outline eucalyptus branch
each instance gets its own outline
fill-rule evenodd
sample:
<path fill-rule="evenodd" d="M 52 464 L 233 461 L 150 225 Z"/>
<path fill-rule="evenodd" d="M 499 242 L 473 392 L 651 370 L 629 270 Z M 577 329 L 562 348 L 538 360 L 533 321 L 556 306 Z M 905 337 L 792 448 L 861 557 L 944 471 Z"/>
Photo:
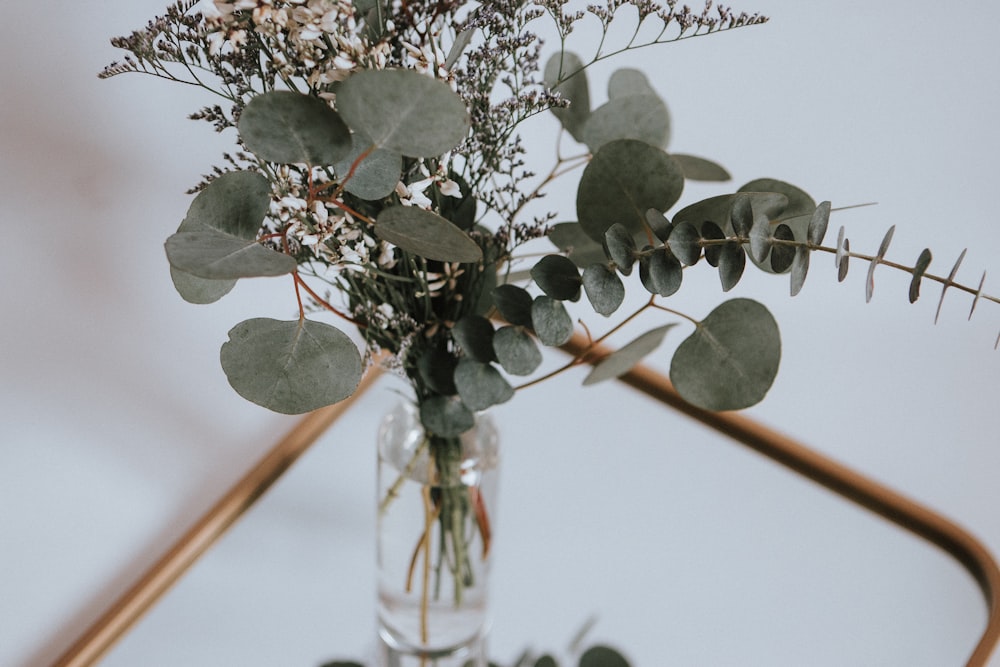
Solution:
<path fill-rule="evenodd" d="M 772 245 L 793 248 L 801 248 L 813 252 L 821 252 L 837 256 L 837 267 L 846 266 L 850 259 L 857 259 L 867 262 L 871 265 L 882 265 L 911 275 L 914 282 L 914 295 L 918 294 L 919 283 L 924 279 L 939 283 L 946 288 L 954 288 L 980 299 L 1000 304 L 1000 298 L 983 292 L 983 281 L 981 280 L 977 288 L 954 280 L 954 273 L 947 277 L 926 272 L 926 264 L 916 263 L 912 266 L 885 259 L 883 254 L 865 254 L 849 250 L 849 245 L 842 243 L 837 247 L 820 245 L 794 239 L 773 238 L 769 241 Z M 732 236 L 721 239 L 703 239 L 698 242 L 703 247 L 719 246 L 731 243 L 750 244 L 751 238 L 747 236 Z M 925 249 L 923 257 L 930 257 L 930 249 Z M 846 270 L 838 277 L 841 282 L 846 276 Z M 959 259 L 959 265 L 964 255 L 964 250 Z M 917 300 L 913 297 L 911 303 Z"/>
<path fill-rule="evenodd" d="M 626 317 L 597 339 L 592 339 L 586 349 L 562 366 L 544 375 L 515 387 L 515 392 L 534 386 L 559 375 L 570 369 L 585 363 L 591 352 L 614 334 L 621 330 L 643 313 L 654 306 L 654 298 L 650 298 L 648 302 Z M 697 324 L 697 320 L 684 316 L 686 318 Z"/>
<path fill-rule="evenodd" d="M 569 12 L 563 0 L 484 0 L 471 8 L 459 3 L 376 3 L 377 11 L 361 16 L 350 3 L 211 1 L 177 4 L 145 28 L 113 43 L 131 52 L 124 65 L 111 64 L 102 75 L 146 70 L 160 77 L 181 80 L 166 61 L 182 66 L 195 85 L 208 86 L 202 69 L 215 75 L 232 111 L 208 106 L 192 116 L 214 122 L 217 131 L 235 126 L 247 161 L 207 178 L 166 250 L 179 293 L 200 304 L 218 300 L 239 278 L 293 274 L 299 321 L 248 320 L 228 345 L 223 365 L 237 391 L 278 411 L 299 412 L 343 399 L 359 381 L 363 358 L 376 349 L 390 352 L 418 395 L 421 419 L 438 437 L 454 438 L 469 428 L 473 414 L 582 362 L 597 345 L 650 311 L 663 313 L 669 323 L 647 332 L 602 361 L 585 382 L 610 378 L 655 349 L 678 317 L 695 325 L 673 352 L 671 377 L 683 397 L 706 409 L 743 409 L 764 399 L 781 360 L 778 326 L 766 308 L 751 299 L 729 299 L 696 320 L 661 301 L 680 290 L 686 269 L 703 258 L 718 269 L 724 292 L 740 281 L 748 257 L 767 271 L 790 274 L 793 295 L 801 289 L 812 252 L 834 253 L 841 280 L 851 260 L 869 263 L 868 298 L 879 264 L 911 274 L 911 301 L 925 278 L 984 300 L 1000 304 L 999 298 L 956 279 L 957 265 L 947 277 L 927 272 L 929 250 L 912 267 L 887 259 L 888 236 L 876 254 L 852 252 L 846 239 L 832 246 L 821 243 L 831 209 L 788 183 L 763 178 L 666 216 L 691 180 L 728 181 L 726 169 L 706 158 L 666 152 L 672 130 L 668 110 L 648 79 L 635 69 L 617 70 L 608 80 L 608 102 L 592 110 L 586 73 L 592 66 L 626 52 L 760 23 L 767 19 L 706 3 L 701 13 L 653 0 L 614 0 Z M 622 305 L 635 264 L 649 301 L 595 340 L 584 321 L 574 321 L 563 302 L 586 296 L 596 314 L 610 318 Z M 517 128 L 547 111 L 559 122 L 554 161 L 541 177 L 533 173 Z M 577 171 L 576 222 L 553 224 L 555 212 L 521 220 L 553 182 Z M 592 342 L 585 353 L 552 372 L 513 388 L 508 376 L 532 377 L 544 360 L 538 346 L 562 346 L 579 326 Z M 500 283 L 522 245 L 546 235 L 558 249 L 535 260 L 526 287 Z M 601 21 L 600 35 L 586 60 L 566 50 L 574 25 L 588 17 Z M 300 392 L 261 391 L 261 386 L 300 381 L 317 362 L 338 370 L 328 387 L 303 386 Z M 357 326 L 365 339 L 366 355 L 338 328 L 304 319 L 313 304 Z M 540 67 L 542 42 L 529 28 L 546 15 L 557 27 L 559 49 Z M 339 291 L 346 305 L 338 309 L 309 286 L 303 276 L 319 278 Z M 625 6 L 636 8 L 620 44 L 611 42 Z M 579 155 L 563 156 L 563 132 L 585 147 Z M 497 327 L 482 315 L 494 307 L 509 324 Z M 299 342 L 303 334 L 318 342 L 316 356 Z M 276 341 L 294 354 L 277 354 L 262 341 Z M 372 146 L 358 153 L 358 137 L 368 137 Z M 457 553 L 452 565 L 461 570 L 465 553 Z"/>

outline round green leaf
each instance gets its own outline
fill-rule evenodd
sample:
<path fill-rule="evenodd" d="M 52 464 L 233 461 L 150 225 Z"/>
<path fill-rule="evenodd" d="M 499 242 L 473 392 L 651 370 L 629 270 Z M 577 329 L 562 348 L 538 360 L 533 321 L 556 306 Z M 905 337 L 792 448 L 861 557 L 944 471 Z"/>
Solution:
<path fill-rule="evenodd" d="M 728 233 L 734 231 L 730 219 L 732 206 L 734 201 L 741 198 L 749 197 L 751 201 L 751 211 L 756 216 L 762 216 L 766 219 L 776 216 L 787 206 L 788 201 L 787 197 L 779 193 L 755 192 L 723 195 L 716 196 L 696 202 L 681 209 L 673 217 L 673 224 L 677 225 L 683 222 L 689 222 L 697 226 L 708 220 L 713 221 Z"/>
<path fill-rule="evenodd" d="M 558 667 L 558 664 L 552 656 L 548 655 L 543 655 L 536 660 L 533 667 Z"/>
<path fill-rule="evenodd" d="M 662 212 L 652 208 L 646 211 L 645 220 L 650 229 L 653 233 L 655 237 L 664 242 L 669 236 L 673 228 L 672 224 Z"/>
<path fill-rule="evenodd" d="M 773 244 L 770 256 L 770 267 L 773 272 L 778 274 L 783 273 L 789 270 L 794 260 L 795 252 L 795 247 L 791 245 L 781 244 Z M 781 241 L 791 241 L 795 240 L 795 235 L 791 228 L 787 225 L 783 223 L 777 226 L 773 233 L 773 239 Z"/>
<path fill-rule="evenodd" d="M 570 259 L 561 255 L 546 255 L 533 266 L 530 273 L 533 280 L 545 294 L 555 299 L 576 301 L 580 295 L 582 282 L 578 268 Z"/>
<path fill-rule="evenodd" d="M 340 178 L 346 178 L 354 162 L 366 151 L 372 149 L 362 160 L 344 186 L 345 191 L 365 200 L 377 200 L 392 194 L 400 179 L 402 167 L 402 156 L 387 150 L 374 147 L 373 142 L 356 131 L 352 136 L 352 143 L 350 153 L 333 167 Z"/>
<path fill-rule="evenodd" d="M 718 224 L 711 221 L 705 221 L 700 228 L 701 235 L 704 240 L 713 241 L 720 241 L 725 239 L 725 234 Z M 710 244 L 706 244 L 704 248 L 704 255 L 708 264 L 714 267 L 718 267 L 723 244 L 714 243 Z"/>
<path fill-rule="evenodd" d="M 701 258 L 701 234 L 696 226 L 688 221 L 675 225 L 667 242 L 669 248 L 679 261 L 688 266 L 694 265 Z"/>
<path fill-rule="evenodd" d="M 478 361 L 487 362 L 497 361 L 493 348 L 493 341 L 494 329 L 492 323 L 487 318 L 476 315 L 466 315 L 459 319 L 452 328 L 452 335 L 465 354 Z"/>
<path fill-rule="evenodd" d="M 460 361 L 454 373 L 454 382 L 463 403 L 469 408 L 476 411 L 484 410 L 492 406 L 506 402 L 515 395 L 512 387 L 493 365 L 466 358 Z"/>
<path fill-rule="evenodd" d="M 581 176 L 576 199 L 577 214 L 582 228 L 594 240 L 603 241 L 605 231 L 615 223 L 622 223 L 633 235 L 645 233 L 645 213 L 650 207 L 665 212 L 679 199 L 683 190 L 684 180 L 680 167 L 663 151 L 640 141 L 624 139 L 605 144 L 594 156 Z"/>
<path fill-rule="evenodd" d="M 794 297 L 800 292 L 804 284 L 808 271 L 810 255 L 810 250 L 804 246 L 797 246 L 795 249 L 790 274 L 790 294 Z"/>
<path fill-rule="evenodd" d="M 432 260 L 463 263 L 476 262 L 482 259 L 482 249 L 471 237 L 445 218 L 435 213 L 417 207 L 400 205 L 386 208 L 379 213 L 376 220 L 375 231 L 380 238 L 416 255 Z"/>
<path fill-rule="evenodd" d="M 425 429 L 431 434 L 442 437 L 456 437 L 475 426 L 475 414 L 456 396 L 434 396 L 422 401 L 419 406 L 421 422 Z"/>
<path fill-rule="evenodd" d="M 744 273 L 746 262 L 746 255 L 742 246 L 736 243 L 726 243 L 722 248 L 719 260 L 719 273 L 723 291 L 726 292 L 732 289 L 739 281 Z"/>
<path fill-rule="evenodd" d="M 630 370 L 644 358 L 654 351 L 662 342 L 666 334 L 677 323 L 671 323 L 649 331 L 612 353 L 597 363 L 582 383 L 587 386 L 618 377 Z"/>
<path fill-rule="evenodd" d="M 787 204 L 782 210 L 768 213 L 771 218 L 780 215 L 783 219 L 805 215 L 811 216 L 816 208 L 816 203 L 808 193 L 797 187 L 786 182 L 770 178 L 760 178 L 747 183 L 737 191 L 741 193 L 775 193 L 783 195 L 787 198 Z"/>
<path fill-rule="evenodd" d="M 343 400 L 354 392 L 362 376 L 362 362 L 357 346 L 347 335 L 330 325 L 308 320 L 286 321 L 258 318 L 239 323 L 229 333 L 229 339 L 221 348 L 221 363 L 232 387 L 247 400 L 277 412 L 287 414 L 300 414 Z"/>
<path fill-rule="evenodd" d="M 417 360 L 416 367 L 421 378 L 428 387 L 435 392 L 444 395 L 451 395 L 457 393 L 457 389 L 454 383 L 454 373 L 458 360 L 446 350 L 431 348 L 423 352 Z"/>
<path fill-rule="evenodd" d="M 470 119 L 463 100 L 447 83 L 412 70 L 387 69 L 360 71 L 342 82 L 337 93 L 337 108 L 350 127 L 370 138 L 379 147 L 391 152 L 413 157 L 434 157 L 453 149 L 465 138 L 470 126 Z"/>
<path fill-rule="evenodd" d="M 201 278 L 182 271 L 170 265 L 170 276 L 176 290 L 185 301 L 195 304 L 207 304 L 216 302 L 231 291 L 237 282 L 235 279 L 223 280 L 213 280 Z"/>
<path fill-rule="evenodd" d="M 254 240 L 248 240 L 216 231 L 178 232 L 168 238 L 165 245 L 168 260 L 173 267 L 200 278 L 219 280 L 236 279 L 244 277 L 271 276 L 283 275 L 295 271 L 297 263 L 293 257 L 265 247 Z"/>
<path fill-rule="evenodd" d="M 614 98 L 592 112 L 583 127 L 583 141 L 592 152 L 596 152 L 603 146 L 612 141 L 623 139 L 633 139 L 662 149 L 666 147 L 670 134 L 670 116 L 665 104 L 656 94 L 643 94 Z"/>
<path fill-rule="evenodd" d="M 465 297 L 467 300 L 468 312 L 478 315 L 487 316 L 494 307 L 492 292 L 498 282 L 497 269 L 495 263 L 484 263 L 475 268 L 479 273 Z"/>
<path fill-rule="evenodd" d="M 751 258 L 756 264 L 761 265 L 767 258 L 771 250 L 772 244 L 771 227 L 770 222 L 766 216 L 759 213 L 755 213 L 753 222 L 749 234 L 749 243 Z"/>
<path fill-rule="evenodd" d="M 680 166 L 686 179 L 698 181 L 713 182 L 722 182 L 730 180 L 731 176 L 725 168 L 715 162 L 696 156 L 684 154 L 673 153 L 672 157 Z"/>
<path fill-rule="evenodd" d="M 271 202 L 271 185 L 267 178 L 258 173 L 249 171 L 226 172 L 213 180 L 194 198 L 177 232 L 191 232 L 216 230 L 242 239 L 251 240 L 256 238 Z"/>
<path fill-rule="evenodd" d="M 831 204 L 828 200 L 819 204 L 810 219 L 807 231 L 807 238 L 809 243 L 816 246 L 821 245 L 826 233 L 827 228 L 831 211 Z"/>
<path fill-rule="evenodd" d="M 283 164 L 334 165 L 348 154 L 351 148 L 350 131 L 338 114 L 330 108 L 326 102 L 318 98 L 291 91 L 272 91 L 254 96 L 243 110 L 238 123 L 240 136 L 247 148 L 262 160 Z"/>
<path fill-rule="evenodd" d="M 748 238 L 753 225 L 754 215 L 751 196 L 745 195 L 739 195 L 732 198 L 729 214 L 730 227 L 733 231 L 735 235 L 741 238 Z"/>
<path fill-rule="evenodd" d="M 712 410 L 734 410 L 746 408 L 762 400 L 773 383 L 780 361 L 780 336 L 776 322 L 768 310 L 760 303 L 747 299 L 735 299 L 723 303 L 714 310 L 697 326 L 695 332 L 678 346 L 671 363 L 670 376 L 677 390 L 685 400 L 701 408 Z"/>
<path fill-rule="evenodd" d="M 516 325 L 530 327 L 532 322 L 531 318 L 532 298 L 530 294 L 522 288 L 512 284 L 503 284 L 493 290 L 494 303 L 501 314 L 507 322 Z"/>
<path fill-rule="evenodd" d="M 683 270 L 679 261 L 666 247 L 660 247 L 647 254 L 640 262 L 640 277 L 643 284 L 650 293 L 662 296 L 671 296 L 679 290 L 683 279 Z"/>
<path fill-rule="evenodd" d="M 783 246 L 772 243 L 773 239 L 778 238 L 803 244 L 807 243 L 807 230 L 813 215 L 799 215 L 792 217 L 781 217 L 776 220 L 768 221 L 761 221 L 760 233 L 766 226 L 767 230 L 765 242 L 761 244 L 761 238 L 755 239 L 758 243 L 756 250 L 762 253 L 763 259 L 758 259 L 754 250 L 755 232 L 751 227 L 751 248 L 750 257 L 752 262 L 760 269 L 768 273 L 780 274 L 788 271 L 793 258 L 794 246 Z M 774 254 L 768 255 L 773 249 Z M 757 219 L 762 217 L 758 214 Z"/>
<path fill-rule="evenodd" d="M 554 107 L 550 109 L 570 135 L 579 142 L 583 142 L 582 129 L 590 114 L 590 106 L 589 89 L 583 62 L 576 54 L 566 51 L 556 52 L 547 62 L 544 71 L 544 83 L 553 91 L 569 102 L 569 107 Z"/>
<path fill-rule="evenodd" d="M 544 295 L 535 298 L 532 305 L 531 314 L 533 328 L 538 338 L 546 346 L 558 346 L 567 342 L 572 336 L 574 327 L 572 318 L 566 310 L 561 301 Z"/>
<path fill-rule="evenodd" d="M 767 178 L 752 181 L 742 186 L 738 192 L 743 193 L 771 193 L 784 196 L 787 201 L 782 209 L 766 211 L 770 223 L 774 224 L 783 223 L 793 233 L 791 238 L 801 243 L 807 242 L 807 231 L 817 207 L 815 201 L 802 189 L 780 180 Z M 794 250 L 788 248 L 784 250 L 777 250 L 777 260 L 772 256 L 770 262 L 765 254 L 762 258 L 751 248 L 751 260 L 763 271 L 773 273 L 783 273 L 789 269 L 794 256 Z M 763 213 L 758 207 L 754 206 L 755 216 Z"/>
<path fill-rule="evenodd" d="M 527 375 L 535 371 L 542 361 L 542 355 L 531 335 L 521 326 L 506 326 L 496 330 L 494 337 L 494 348 L 499 362 L 505 371 L 513 375 Z"/>
<path fill-rule="evenodd" d="M 625 299 L 625 288 L 621 278 L 604 264 L 596 263 L 585 268 L 582 278 L 584 288 L 588 298 L 596 312 L 607 317 L 614 313 Z"/>
<path fill-rule="evenodd" d="M 602 243 L 595 240 L 588 236 L 579 223 L 573 222 L 565 222 L 554 225 L 548 232 L 548 238 L 554 245 L 564 252 L 571 261 L 578 267 L 582 269 L 596 262 L 603 262 L 607 259 Z"/>
<path fill-rule="evenodd" d="M 629 667 L 629 664 L 623 656 L 612 648 L 598 645 L 590 648 L 584 652 L 580 659 L 579 667 Z"/>
<path fill-rule="evenodd" d="M 270 205 L 270 182 L 259 173 L 247 171 L 226 172 L 211 181 L 193 200 L 184 219 L 178 227 L 178 232 L 218 231 L 249 240 L 255 239 Z M 215 280 L 202 278 L 170 265 L 170 275 L 175 288 L 184 300 L 196 304 L 213 303 L 232 290 L 236 283 L 236 279 Z"/>
<path fill-rule="evenodd" d="M 638 69 L 630 68 L 621 68 L 612 73 L 609 79 L 607 89 L 609 99 L 613 99 L 635 95 L 656 94 L 645 73 Z"/>
<path fill-rule="evenodd" d="M 605 248 L 608 256 L 615 264 L 618 271 L 627 276 L 631 274 L 635 260 L 636 244 L 632 236 L 623 224 L 615 223 L 605 233 Z"/>

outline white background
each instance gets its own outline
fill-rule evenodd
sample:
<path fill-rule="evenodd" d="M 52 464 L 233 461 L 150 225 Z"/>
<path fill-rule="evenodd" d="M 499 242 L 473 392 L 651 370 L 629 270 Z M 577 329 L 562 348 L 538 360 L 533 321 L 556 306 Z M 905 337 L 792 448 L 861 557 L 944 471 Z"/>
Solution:
<path fill-rule="evenodd" d="M 119 54 L 107 44 L 163 10 L 155 0 L 71 2 L 43 1 L 7 4 L 0 20 L 0 221 L 0 351 L 0 666 L 46 666 L 295 421 L 248 405 L 230 390 L 218 365 L 218 347 L 234 323 L 251 316 L 292 317 L 295 306 L 288 280 L 246 281 L 218 304 L 199 308 L 182 302 L 170 284 L 161 246 L 188 208 L 186 192 L 231 144 L 184 116 L 209 100 L 197 91 L 134 75 L 99 82 L 94 74 Z M 495 575 L 493 654 L 508 663 L 526 646 L 558 650 L 591 614 L 600 617 L 591 637 L 618 645 L 639 665 L 960 665 L 974 646 L 986 618 L 977 589 L 964 572 L 938 551 L 620 386 L 579 389 L 580 371 L 525 392 L 497 411 L 505 436 Z M 889 258 L 910 264 L 925 245 L 936 253 L 932 271 L 946 274 L 962 248 L 970 249 L 958 277 L 974 285 L 988 268 L 987 289 L 998 293 L 998 91 L 1000 4 L 986 2 L 749 0 L 736 8 L 768 13 L 770 24 L 635 53 L 616 64 L 643 67 L 673 110 L 673 149 L 717 159 L 735 175 L 732 187 L 761 176 L 785 179 L 838 206 L 877 201 L 879 206 L 836 213 L 856 249 L 873 253 L 889 225 L 898 225 Z M 784 357 L 779 379 L 765 402 L 749 413 L 957 520 L 1000 553 L 1000 458 L 996 339 L 1000 308 L 984 303 L 968 323 L 969 297 L 954 293 L 933 326 L 938 289 L 929 283 L 916 306 L 906 304 L 907 276 L 880 268 L 873 303 L 864 304 L 863 265 L 839 285 L 827 257 L 817 257 L 803 293 L 790 300 L 784 280 L 751 274 L 734 292 L 770 306 L 783 329 Z M 107 666 L 314 666 L 329 658 L 366 658 L 372 639 L 373 430 L 392 396 L 389 383 L 365 397 L 103 662 Z M 676 307 L 704 316 L 722 298 L 714 275 L 692 270 Z M 547 117 L 525 132 L 546 169 L 556 123 Z M 591 74 L 591 96 L 600 103 L 610 66 Z M 550 200 L 572 216 L 572 191 L 567 183 Z M 689 187 L 685 203 L 723 190 Z"/>

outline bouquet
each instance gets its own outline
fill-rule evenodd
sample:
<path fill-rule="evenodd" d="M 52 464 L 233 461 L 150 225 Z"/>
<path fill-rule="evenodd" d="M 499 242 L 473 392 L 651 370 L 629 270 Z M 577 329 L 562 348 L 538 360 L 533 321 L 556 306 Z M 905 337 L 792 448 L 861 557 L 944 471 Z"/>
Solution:
<path fill-rule="evenodd" d="M 874 255 L 853 252 L 842 227 L 834 242 L 825 241 L 833 206 L 784 181 L 764 177 L 676 209 L 687 181 L 727 182 L 730 174 L 711 159 L 667 151 L 672 132 L 668 107 L 641 70 L 619 69 L 607 80 L 607 102 L 593 109 L 587 73 L 592 66 L 622 53 L 763 23 L 767 18 L 707 4 L 698 12 L 669 0 L 614 0 L 578 7 L 565 0 L 435 0 L 180 0 L 143 28 L 111 42 L 128 54 L 100 74 L 142 73 L 205 89 L 213 101 L 191 115 L 234 137 L 236 148 L 192 189 L 191 207 L 165 246 L 172 281 L 183 299 L 197 304 L 221 299 L 240 278 L 285 276 L 298 317 L 285 321 L 257 317 L 235 325 L 221 351 L 222 368 L 240 396 L 279 413 L 303 413 L 343 400 L 354 392 L 368 364 L 383 363 L 406 379 L 426 435 L 412 459 L 430 462 L 435 493 L 427 497 L 428 513 L 438 521 L 457 605 L 471 579 L 472 539 L 489 546 L 489 517 L 482 499 L 461 491 L 461 436 L 472 428 L 478 413 L 512 398 L 516 391 L 585 362 L 594 363 L 585 385 L 616 377 L 656 350 L 675 326 L 689 331 L 672 352 L 670 378 L 684 399 L 709 410 L 743 409 L 762 400 L 776 377 L 781 354 L 779 327 L 764 305 L 747 298 L 725 299 L 706 314 L 681 313 L 669 305 L 686 272 L 704 267 L 717 272 L 723 293 L 737 285 L 748 266 L 788 278 L 793 297 L 803 287 L 813 253 L 830 254 L 842 281 L 853 259 L 868 264 L 868 299 L 876 266 L 887 266 L 912 274 L 908 298 L 915 302 L 926 279 L 964 292 L 996 303 L 998 299 L 954 280 L 961 258 L 946 278 L 928 272 L 932 254 L 926 249 L 910 267 L 886 259 L 892 228 Z M 528 121 L 552 123 L 555 158 L 539 174 L 518 129 Z M 601 343 L 649 311 L 663 314 L 662 323 L 600 360 L 592 358 Z M 545 210 L 545 193 L 553 181 L 577 178 L 574 222 L 561 221 L 565 212 Z M 574 335 L 584 337 L 583 351 L 552 372 L 540 374 L 543 347 L 565 346 Z M 568 37 L 582 21 L 599 26 L 601 38 L 584 54 L 568 50 Z M 644 294 L 640 307 L 621 313 L 629 290 Z M 574 320 L 575 301 L 593 316 Z M 392 504 L 394 484 L 381 504 Z M 343 328 L 356 330 L 360 346 Z"/>

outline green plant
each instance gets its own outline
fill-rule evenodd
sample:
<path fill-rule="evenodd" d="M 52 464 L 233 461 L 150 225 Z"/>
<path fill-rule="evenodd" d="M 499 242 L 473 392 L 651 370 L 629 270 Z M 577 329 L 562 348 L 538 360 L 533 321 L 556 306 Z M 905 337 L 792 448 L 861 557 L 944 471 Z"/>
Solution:
<path fill-rule="evenodd" d="M 764 178 L 665 215 L 680 201 L 686 180 L 728 181 L 726 170 L 710 160 L 666 152 L 671 130 L 667 107 L 640 71 L 624 68 L 609 78 L 607 104 L 591 110 L 586 69 L 616 53 L 763 22 L 763 17 L 707 8 L 700 14 L 642 0 L 570 11 L 564 2 L 433 3 L 209 1 L 176 3 L 146 28 L 112 42 L 131 54 L 101 75 L 140 72 L 204 87 L 228 102 L 195 112 L 219 131 L 236 130 L 240 149 L 203 181 L 185 219 L 165 245 L 174 283 L 184 299 L 201 304 L 223 297 L 241 277 L 291 275 L 300 315 L 297 320 L 252 319 L 235 326 L 222 350 L 222 364 L 233 387 L 244 397 L 278 412 L 301 413 L 341 400 L 354 392 L 365 363 L 349 335 L 306 314 L 324 310 L 359 328 L 370 353 L 384 350 L 412 383 L 427 429 L 442 437 L 455 436 L 470 426 L 473 412 L 507 400 L 516 392 L 510 378 L 532 375 L 543 360 L 537 345 L 565 344 L 576 326 L 565 305 L 585 295 L 597 314 L 612 317 L 635 282 L 622 281 L 636 267 L 649 301 L 591 340 L 598 343 L 646 310 L 659 310 L 674 320 L 641 336 L 599 364 L 586 384 L 618 375 L 656 348 L 675 323 L 688 321 L 694 329 L 674 352 L 670 375 L 684 398 L 709 409 L 740 409 L 762 400 L 776 375 L 781 354 L 778 327 L 764 306 L 747 299 L 726 300 L 702 318 L 674 311 L 666 299 L 680 289 L 685 270 L 703 259 L 718 270 L 723 292 L 737 284 L 748 261 L 768 272 L 790 274 L 792 295 L 802 289 L 812 252 L 834 253 L 841 280 L 851 258 L 869 262 L 869 299 L 874 269 L 881 264 L 912 273 L 911 302 L 925 278 L 994 301 L 998 299 L 944 277 L 927 274 L 929 250 L 909 267 L 885 259 L 892 229 L 875 256 L 852 253 L 842 231 L 835 246 L 823 245 L 831 209 L 790 184 Z M 529 172 L 517 128 L 542 112 L 552 112 L 581 150 L 566 158 L 559 147 L 553 167 L 541 178 Z M 577 222 L 553 224 L 556 212 L 527 215 L 552 181 L 578 170 Z M 585 59 L 565 50 L 566 38 L 580 21 L 598 21 L 602 37 Z M 513 272 L 520 251 L 545 235 L 558 247 L 526 272 Z M 541 68 L 542 41 L 529 29 L 547 19 L 562 45 Z M 636 30 L 623 44 L 606 44 L 612 23 L 631 20 Z"/>
<path fill-rule="evenodd" d="M 453 456 L 459 435 L 472 427 L 474 413 L 507 401 L 518 391 L 585 361 L 597 345 L 650 311 L 662 313 L 664 322 L 600 361 L 584 381 L 587 385 L 620 375 L 659 347 L 669 332 L 690 325 L 690 332 L 673 350 L 670 375 L 682 397 L 712 410 L 742 409 L 763 400 L 777 373 L 781 354 L 778 324 L 763 305 L 746 297 L 722 301 L 706 314 L 681 313 L 669 304 L 691 266 L 708 265 L 718 272 L 723 293 L 737 285 L 749 263 L 765 272 L 789 275 L 791 295 L 802 289 L 814 252 L 832 254 L 842 281 L 852 259 L 868 263 L 868 299 L 877 266 L 891 267 L 913 275 L 908 297 L 916 301 L 924 279 L 973 294 L 974 302 L 999 299 L 955 281 L 958 262 L 946 278 L 928 273 L 929 250 L 910 267 L 886 259 L 892 228 L 873 256 L 852 251 L 842 229 L 835 244 L 823 245 L 833 207 L 785 181 L 763 178 L 679 208 L 686 181 L 729 181 L 727 170 L 709 159 L 667 152 L 672 130 L 667 106 L 641 71 L 621 68 L 608 79 L 608 103 L 592 109 L 587 68 L 619 53 L 762 23 L 766 18 L 707 5 L 699 14 L 670 0 L 612 0 L 578 9 L 560 0 L 487 0 L 479 3 L 360 0 L 181 0 L 142 29 L 112 42 L 129 53 L 100 74 L 142 73 L 203 88 L 219 99 L 191 116 L 234 135 L 238 149 L 192 190 L 197 194 L 179 227 L 165 242 L 172 279 L 183 299 L 199 304 L 220 300 L 242 277 L 287 276 L 299 317 L 286 321 L 255 317 L 233 327 L 220 357 L 229 382 L 242 397 L 281 413 L 301 413 L 340 401 L 354 393 L 366 365 L 380 356 L 410 383 L 443 488 L 459 473 Z M 551 168 L 535 175 L 518 129 L 528 122 L 551 122 L 558 131 Z M 576 222 L 558 222 L 558 212 L 544 210 L 546 188 L 577 173 Z M 552 373 L 538 375 L 543 346 L 563 346 L 578 329 L 594 346 Z M 428 517 L 438 516 L 443 537 L 471 516 L 470 502 L 428 501 Z M 567 37 L 584 21 L 598 27 L 599 39 L 583 57 L 567 50 Z M 570 314 L 576 300 L 589 305 L 599 321 L 614 317 L 599 334 Z M 646 302 L 622 316 L 627 290 L 642 290 Z M 322 319 L 330 317 L 356 329 L 364 342 L 362 351 L 348 334 Z M 554 32 L 557 44 L 547 58 L 536 28 Z M 446 504 L 463 515 L 446 524 Z M 611 28 L 626 24 L 624 38 Z M 564 156 L 563 141 L 576 151 Z"/>

